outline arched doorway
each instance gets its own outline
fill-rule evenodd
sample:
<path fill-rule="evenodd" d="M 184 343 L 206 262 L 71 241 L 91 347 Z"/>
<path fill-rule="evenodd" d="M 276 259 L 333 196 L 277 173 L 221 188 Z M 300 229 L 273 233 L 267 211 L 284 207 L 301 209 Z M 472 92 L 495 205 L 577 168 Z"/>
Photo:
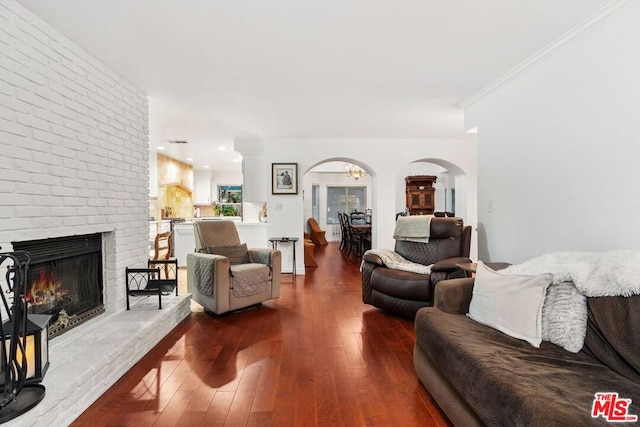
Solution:
<path fill-rule="evenodd" d="M 406 165 L 398 171 L 398 175 L 396 197 L 396 205 L 400 212 L 405 208 L 405 177 L 416 175 L 432 175 L 438 177 L 433 187 L 436 189 L 435 194 L 435 211 L 442 211 L 453 212 L 458 216 L 464 218 L 468 218 L 467 205 L 466 173 L 458 166 L 453 163 L 446 160 L 434 158 L 425 158 L 423 159 L 418 159 Z"/>
<path fill-rule="evenodd" d="M 331 158 L 320 161 L 310 167 L 303 173 L 303 191 L 304 227 L 307 231 L 307 218 L 314 218 L 326 232 L 325 237 L 329 242 L 339 242 L 341 238 L 340 224 L 337 213 L 342 212 L 362 211 L 371 215 L 375 201 L 373 187 L 374 176 L 370 168 L 358 160 L 346 158 Z M 348 167 L 353 171 L 348 175 Z"/>

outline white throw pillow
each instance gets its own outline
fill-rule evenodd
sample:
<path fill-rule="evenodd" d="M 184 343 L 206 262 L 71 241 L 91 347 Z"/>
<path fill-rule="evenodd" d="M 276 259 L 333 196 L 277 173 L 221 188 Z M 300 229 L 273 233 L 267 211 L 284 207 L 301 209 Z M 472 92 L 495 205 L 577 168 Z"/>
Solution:
<path fill-rule="evenodd" d="M 474 320 L 498 330 L 515 338 L 521 339 L 526 341 L 535 347 L 539 347 L 542 340 L 542 309 L 547 288 L 551 282 L 552 274 L 544 274 L 532 276 L 522 275 L 504 275 L 494 271 L 479 261 L 478 264 L 468 316 Z"/>

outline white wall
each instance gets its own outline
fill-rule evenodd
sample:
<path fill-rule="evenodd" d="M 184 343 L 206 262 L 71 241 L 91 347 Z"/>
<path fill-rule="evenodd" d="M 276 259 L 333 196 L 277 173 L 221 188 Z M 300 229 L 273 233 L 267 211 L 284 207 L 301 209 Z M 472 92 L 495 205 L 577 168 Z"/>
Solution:
<path fill-rule="evenodd" d="M 584 250 L 637 249 L 640 244 L 640 182 L 638 178 L 640 97 L 640 55 L 636 54 L 640 37 L 640 5 L 636 2 L 633 6 L 588 32 L 509 82 L 467 107 L 465 114 L 468 127 L 478 126 L 478 185 L 479 257 L 485 260 L 519 262 L 549 251 Z"/>
<path fill-rule="evenodd" d="M 373 210 L 373 247 L 393 248 L 394 242 L 392 236 L 394 231 L 396 207 L 396 194 L 400 183 L 404 182 L 406 164 L 423 159 L 442 159 L 456 165 L 466 173 L 466 199 L 464 205 L 466 212 L 460 212 L 466 223 L 475 226 L 476 222 L 476 147 L 474 139 L 464 140 L 397 140 L 327 139 L 274 139 L 265 141 L 266 160 L 268 165 L 272 163 L 298 163 L 299 173 L 301 179 L 307 171 L 317 164 L 330 160 L 355 162 L 370 171 L 372 176 L 372 195 L 371 206 Z M 296 195 L 272 195 L 270 187 L 270 176 L 264 178 L 268 189 L 269 235 L 299 237 L 302 241 L 304 226 L 306 220 L 302 198 L 302 190 Z M 304 271 L 301 256 L 298 260 L 298 271 Z M 472 256 L 475 255 L 475 233 L 472 242 Z M 298 253 L 302 253 L 302 245 L 299 241 Z"/>

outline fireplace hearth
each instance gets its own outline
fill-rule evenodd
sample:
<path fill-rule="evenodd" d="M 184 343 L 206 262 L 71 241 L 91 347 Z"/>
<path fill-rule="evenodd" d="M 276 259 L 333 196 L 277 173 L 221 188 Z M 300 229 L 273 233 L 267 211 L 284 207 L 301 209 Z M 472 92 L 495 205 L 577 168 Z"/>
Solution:
<path fill-rule="evenodd" d="M 52 315 L 52 319 L 48 338 L 52 338 L 97 316 L 105 311 L 103 303 L 103 287 L 102 236 L 98 233 L 94 234 L 17 242 L 12 242 L 14 250 L 23 250 L 29 252 L 31 259 L 28 273 L 26 298 L 29 313 Z"/>

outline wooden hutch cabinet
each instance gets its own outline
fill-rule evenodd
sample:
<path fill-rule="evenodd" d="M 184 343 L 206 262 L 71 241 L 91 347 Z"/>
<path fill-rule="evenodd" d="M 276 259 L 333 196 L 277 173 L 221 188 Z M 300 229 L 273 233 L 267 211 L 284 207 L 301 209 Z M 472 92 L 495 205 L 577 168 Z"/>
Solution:
<path fill-rule="evenodd" d="M 433 214 L 435 209 L 435 190 L 433 186 L 437 178 L 436 176 L 420 175 L 415 176 L 409 176 L 405 178 L 406 186 L 406 204 L 409 215 L 420 215 Z"/>

